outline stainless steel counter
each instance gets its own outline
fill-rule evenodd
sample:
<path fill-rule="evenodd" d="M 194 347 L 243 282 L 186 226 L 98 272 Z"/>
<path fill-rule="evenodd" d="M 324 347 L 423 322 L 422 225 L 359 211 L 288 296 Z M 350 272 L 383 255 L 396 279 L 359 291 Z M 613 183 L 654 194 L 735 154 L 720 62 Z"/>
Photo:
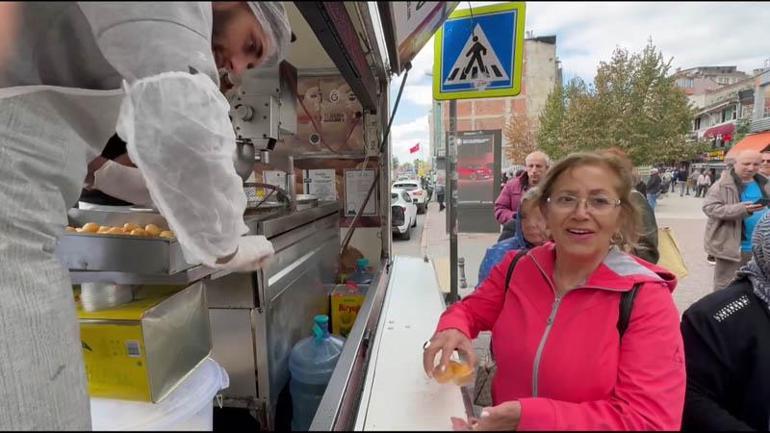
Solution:
<path fill-rule="evenodd" d="M 338 265 L 339 233 L 339 214 L 337 202 L 320 204 L 318 207 L 265 220 L 247 222 L 251 232 L 267 236 L 273 244 L 275 255 L 269 265 L 257 272 L 214 275 L 203 281 L 206 286 L 213 341 L 212 357 L 227 370 L 230 377 L 230 387 L 224 391 L 224 405 L 230 407 L 249 408 L 265 429 L 273 429 L 278 395 L 289 380 L 288 360 L 291 348 L 298 341 L 311 333 L 312 319 L 315 314 L 328 314 L 328 285 L 333 284 Z"/>

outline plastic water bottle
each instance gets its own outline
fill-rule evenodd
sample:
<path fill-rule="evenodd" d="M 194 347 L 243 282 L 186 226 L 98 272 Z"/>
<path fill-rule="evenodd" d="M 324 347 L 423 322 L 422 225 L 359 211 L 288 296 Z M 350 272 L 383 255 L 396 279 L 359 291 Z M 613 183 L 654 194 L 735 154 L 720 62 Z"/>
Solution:
<path fill-rule="evenodd" d="M 293 415 L 291 423 L 292 430 L 299 431 L 308 431 L 343 348 L 344 340 L 329 333 L 329 317 L 325 315 L 318 315 L 314 317 L 313 335 L 300 340 L 292 349 L 289 361 L 289 369 L 291 374 L 290 391 L 292 397 Z"/>
<path fill-rule="evenodd" d="M 373 279 L 373 275 L 367 271 L 368 265 L 368 259 L 364 258 L 356 260 L 356 269 L 354 273 L 349 277 L 347 281 L 352 281 L 358 284 L 371 284 Z"/>

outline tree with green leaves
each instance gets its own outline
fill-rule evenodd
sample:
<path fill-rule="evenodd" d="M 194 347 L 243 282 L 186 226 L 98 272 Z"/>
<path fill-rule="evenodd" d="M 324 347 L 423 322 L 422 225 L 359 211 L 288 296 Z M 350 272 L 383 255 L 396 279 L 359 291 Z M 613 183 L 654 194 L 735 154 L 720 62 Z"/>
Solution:
<path fill-rule="evenodd" d="M 550 95 L 539 119 L 538 141 L 540 148 L 554 158 L 560 158 L 572 152 L 618 147 L 624 150 L 635 164 L 674 163 L 690 160 L 705 151 L 706 145 L 702 142 L 688 140 L 687 136 L 694 114 L 684 93 L 675 86 L 675 78 L 669 74 L 672 59 L 666 61 L 650 40 L 642 52 L 632 54 L 621 48 L 616 48 L 609 62 L 601 62 L 592 85 L 588 86 L 579 78 L 572 79 L 563 89 L 556 88 Z"/>

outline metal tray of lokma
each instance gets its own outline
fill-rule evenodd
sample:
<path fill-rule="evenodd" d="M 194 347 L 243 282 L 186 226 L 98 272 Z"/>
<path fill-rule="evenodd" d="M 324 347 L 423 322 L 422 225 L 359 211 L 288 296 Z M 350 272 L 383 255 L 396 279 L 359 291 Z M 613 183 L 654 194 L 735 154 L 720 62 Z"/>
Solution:
<path fill-rule="evenodd" d="M 144 237 L 113 234 L 67 233 L 60 240 L 56 249 L 56 257 L 71 271 L 107 271 L 147 275 L 172 275 L 196 266 L 185 262 L 179 242 L 174 238 Z M 143 227 L 149 224 L 154 224 L 162 230 L 168 230 L 168 225 L 164 217 L 155 212 L 82 210 L 73 208 L 68 211 L 69 226 L 80 227 L 90 222 L 106 226 L 122 226 L 126 223 L 132 223 Z"/>

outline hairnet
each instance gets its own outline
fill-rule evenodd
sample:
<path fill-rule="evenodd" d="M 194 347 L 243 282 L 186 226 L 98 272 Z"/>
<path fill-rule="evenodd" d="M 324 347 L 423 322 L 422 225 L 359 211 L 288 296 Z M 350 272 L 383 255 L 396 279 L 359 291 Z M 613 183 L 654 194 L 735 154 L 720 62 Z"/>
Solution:
<path fill-rule="evenodd" d="M 261 25 L 265 33 L 271 41 L 269 51 L 266 55 L 266 59 L 263 65 L 272 65 L 280 62 L 286 55 L 291 37 L 291 27 L 286 13 L 284 7 L 281 2 L 269 2 L 249 1 L 247 3 Z"/>

